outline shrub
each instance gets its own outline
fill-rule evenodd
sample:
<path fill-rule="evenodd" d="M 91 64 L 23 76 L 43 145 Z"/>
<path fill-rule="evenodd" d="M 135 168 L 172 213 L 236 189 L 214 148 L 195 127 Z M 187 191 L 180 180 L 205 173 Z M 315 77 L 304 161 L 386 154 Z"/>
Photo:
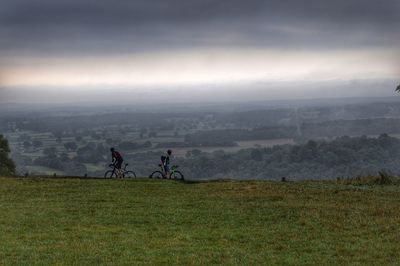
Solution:
<path fill-rule="evenodd" d="M 16 167 L 15 164 L 12 159 L 9 158 L 10 149 L 9 146 L 8 142 L 1 134 L 0 137 L 0 175 L 9 176 L 15 175 L 16 171 Z"/>

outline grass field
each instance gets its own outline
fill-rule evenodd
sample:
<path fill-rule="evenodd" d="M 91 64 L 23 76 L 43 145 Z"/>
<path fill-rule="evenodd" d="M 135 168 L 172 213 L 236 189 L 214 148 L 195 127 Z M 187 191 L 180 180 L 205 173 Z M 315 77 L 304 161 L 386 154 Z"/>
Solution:
<path fill-rule="evenodd" d="M 86 265 L 90 264 L 105 265 L 159 264 L 204 265 L 218 264 L 243 265 L 398 265 L 400 250 L 400 187 L 393 185 L 349 185 L 332 182 L 310 182 L 288 183 L 253 181 L 234 182 L 226 181 L 195 183 L 179 183 L 171 181 L 137 180 L 100 180 L 20 178 L 0 178 L 0 265 Z"/>

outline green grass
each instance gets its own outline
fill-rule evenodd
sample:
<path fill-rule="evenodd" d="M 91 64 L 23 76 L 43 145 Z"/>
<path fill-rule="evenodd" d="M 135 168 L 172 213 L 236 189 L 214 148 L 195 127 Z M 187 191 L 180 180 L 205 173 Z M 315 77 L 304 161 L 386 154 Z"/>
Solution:
<path fill-rule="evenodd" d="M 286 183 L 254 181 L 238 182 L 225 181 L 198 183 L 179 183 L 171 181 L 133 180 L 105 180 L 10 178 L 0 178 L 0 264 L 37 265 L 126 265 L 139 264 L 158 265 L 162 264 L 201 265 L 221 264 L 240 265 L 398 265 L 400 250 L 400 187 L 393 185 L 353 185 L 330 182 L 310 182 Z"/>

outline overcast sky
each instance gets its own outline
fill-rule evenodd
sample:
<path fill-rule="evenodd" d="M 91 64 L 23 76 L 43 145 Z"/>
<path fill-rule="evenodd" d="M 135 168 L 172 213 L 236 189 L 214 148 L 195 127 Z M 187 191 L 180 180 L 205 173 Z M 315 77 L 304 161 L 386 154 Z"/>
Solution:
<path fill-rule="evenodd" d="M 347 96 L 382 96 L 389 95 L 400 78 L 400 0 L 375 1 L 359 0 L 186 0 L 0 0 L 0 101 L 30 101 L 22 98 L 22 93 L 47 90 L 52 95 L 69 93 L 72 98 L 82 92 L 99 95 L 122 89 L 132 94 L 146 95 L 150 98 L 159 93 L 178 94 L 182 97 L 188 97 L 195 93 L 199 99 L 206 100 L 218 89 L 221 98 L 227 97 L 251 99 L 285 98 L 296 97 L 307 98 L 328 96 Z"/>

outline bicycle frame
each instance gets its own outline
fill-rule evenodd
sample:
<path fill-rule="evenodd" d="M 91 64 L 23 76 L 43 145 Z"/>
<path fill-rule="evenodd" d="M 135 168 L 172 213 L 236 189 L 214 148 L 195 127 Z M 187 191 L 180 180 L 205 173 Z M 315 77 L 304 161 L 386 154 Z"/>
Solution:
<path fill-rule="evenodd" d="M 175 172 L 178 166 L 174 165 L 172 167 L 171 165 L 170 172 L 171 177 Z M 161 164 L 159 164 L 159 166 L 161 170 L 161 173 L 162 171 L 164 178 L 166 175 L 166 174 L 164 166 Z"/>
<path fill-rule="evenodd" d="M 130 164 L 126 164 L 119 170 L 117 170 L 116 166 L 113 164 L 109 164 L 109 167 L 113 169 L 105 172 L 104 177 L 107 178 L 117 177 L 122 178 L 136 178 L 136 175 L 134 171 L 132 170 L 130 170 L 126 167 Z"/>
<path fill-rule="evenodd" d="M 159 164 L 159 170 L 157 170 L 153 172 L 149 175 L 149 178 L 153 178 L 157 179 L 162 178 L 166 179 L 167 177 L 167 176 L 164 165 L 163 164 Z M 173 165 L 172 167 L 171 165 L 169 176 L 168 174 L 168 179 L 171 179 L 184 180 L 184 177 L 182 173 L 178 170 L 177 171 L 178 166 L 177 165 Z"/>
<path fill-rule="evenodd" d="M 123 168 L 121 166 L 121 174 L 123 174 L 127 171 L 126 167 L 127 169 L 128 164 L 125 164 Z M 117 168 L 116 167 L 114 164 L 110 164 L 109 167 L 112 168 L 113 168 L 113 174 L 116 173 Z"/>

